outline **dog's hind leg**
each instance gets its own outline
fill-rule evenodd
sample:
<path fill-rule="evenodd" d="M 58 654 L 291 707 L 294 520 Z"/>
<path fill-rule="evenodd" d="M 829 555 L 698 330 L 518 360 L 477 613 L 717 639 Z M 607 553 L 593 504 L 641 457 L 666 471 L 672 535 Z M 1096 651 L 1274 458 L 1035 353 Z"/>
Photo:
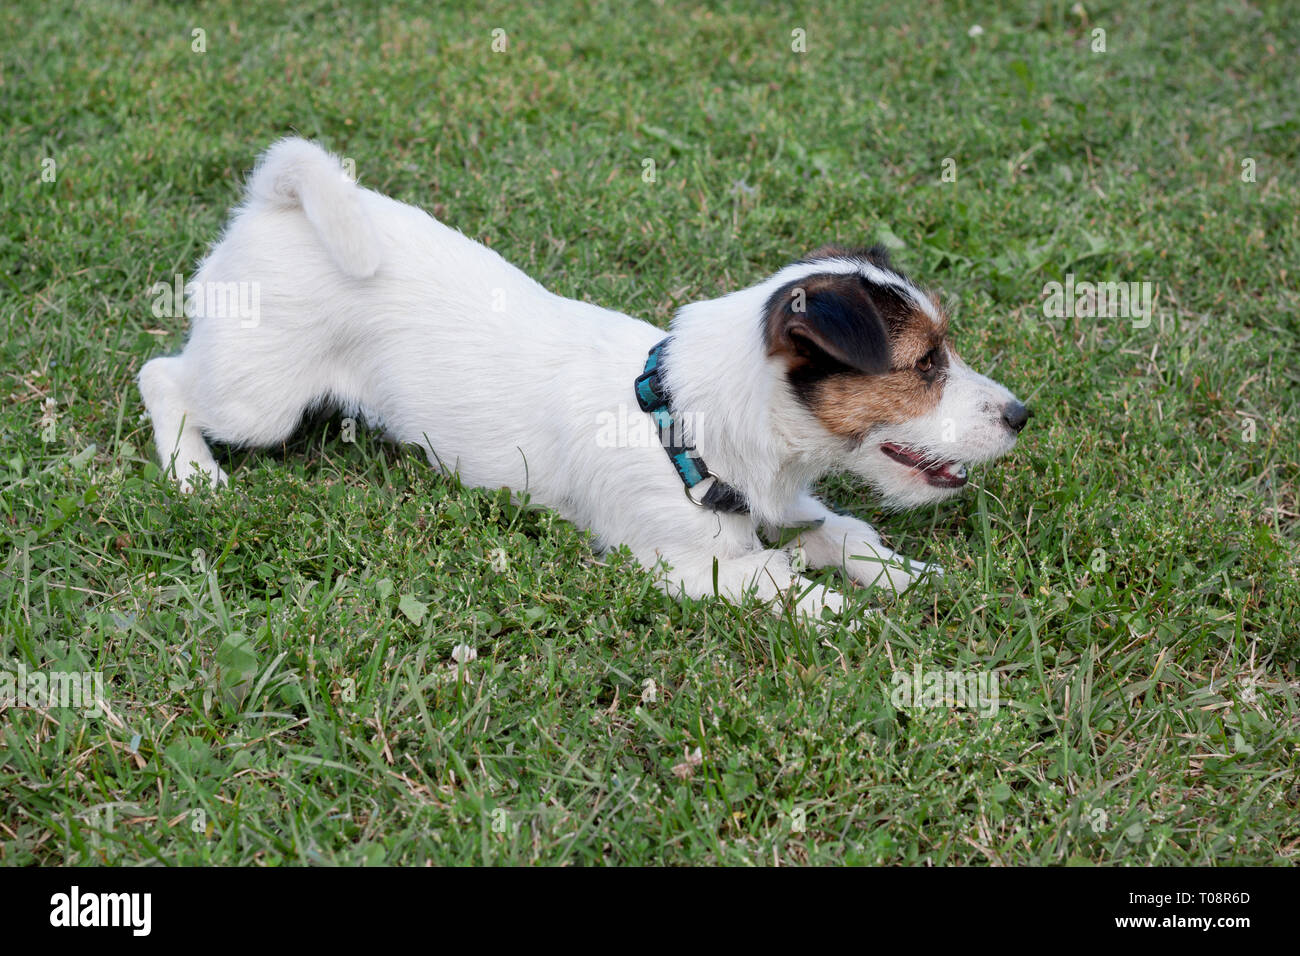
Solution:
<path fill-rule="evenodd" d="M 203 481 L 214 486 L 226 482 L 226 475 L 218 466 L 203 436 L 199 411 L 190 394 L 183 355 L 156 358 L 146 363 L 139 374 L 139 388 L 154 427 L 155 445 L 163 470 L 174 475 L 186 493 Z"/>

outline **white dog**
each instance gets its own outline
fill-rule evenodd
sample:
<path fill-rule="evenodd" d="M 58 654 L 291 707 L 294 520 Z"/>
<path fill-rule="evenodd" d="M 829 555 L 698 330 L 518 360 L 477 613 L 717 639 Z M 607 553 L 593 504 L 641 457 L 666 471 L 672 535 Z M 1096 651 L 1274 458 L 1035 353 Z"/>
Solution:
<path fill-rule="evenodd" d="M 1012 449 L 1029 413 L 1003 386 L 968 369 L 947 341 L 947 319 L 938 302 L 891 267 L 882 250 L 821 249 L 750 288 L 681 308 L 668 335 L 644 321 L 550 293 L 500 256 L 413 207 L 355 185 L 337 160 L 311 142 L 286 138 L 264 153 L 248 184 L 245 200 L 187 288 L 191 335 L 180 355 L 149 360 L 138 377 L 161 461 L 187 490 L 200 480 L 225 482 L 204 438 L 241 446 L 269 446 L 285 441 L 311 407 L 330 405 L 425 451 L 430 461 L 473 486 L 514 488 L 594 533 L 598 547 L 626 545 L 671 593 L 786 599 L 804 616 L 843 607 L 844 596 L 799 576 L 802 567 L 841 567 L 854 582 L 900 590 L 934 568 L 900 559 L 865 522 L 830 511 L 809 491 L 816 478 L 836 469 L 863 477 L 891 507 L 907 507 L 945 499 L 966 483 L 966 465 L 990 460 Z M 758 532 L 801 527 L 790 552 L 764 546 Z M 237 296 L 252 312 L 226 307 Z"/>

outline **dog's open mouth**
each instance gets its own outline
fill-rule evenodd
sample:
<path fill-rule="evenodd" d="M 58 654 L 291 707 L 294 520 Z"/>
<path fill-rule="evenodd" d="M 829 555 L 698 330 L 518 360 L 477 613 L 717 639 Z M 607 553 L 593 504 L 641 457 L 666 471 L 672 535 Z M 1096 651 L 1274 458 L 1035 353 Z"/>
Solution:
<path fill-rule="evenodd" d="M 963 463 L 956 461 L 932 461 L 927 455 L 904 446 L 891 442 L 880 445 L 880 450 L 888 457 L 912 469 L 931 485 L 946 488 L 958 488 L 964 486 L 968 479 L 966 467 Z"/>

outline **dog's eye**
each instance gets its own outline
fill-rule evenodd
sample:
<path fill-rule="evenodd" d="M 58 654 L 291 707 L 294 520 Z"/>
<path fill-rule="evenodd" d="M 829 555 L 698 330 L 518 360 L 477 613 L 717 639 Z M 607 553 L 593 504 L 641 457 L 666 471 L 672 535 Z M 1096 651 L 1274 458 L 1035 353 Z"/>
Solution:
<path fill-rule="evenodd" d="M 923 374 L 929 372 L 933 367 L 935 359 L 935 351 L 932 350 L 924 355 L 916 364 L 915 369 Z"/>

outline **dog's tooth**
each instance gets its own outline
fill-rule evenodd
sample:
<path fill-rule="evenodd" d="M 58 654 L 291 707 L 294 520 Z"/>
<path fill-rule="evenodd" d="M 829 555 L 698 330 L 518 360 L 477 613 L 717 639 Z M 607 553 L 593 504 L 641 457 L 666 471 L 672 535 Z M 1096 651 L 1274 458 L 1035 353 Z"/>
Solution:
<path fill-rule="evenodd" d="M 954 476 L 957 478 L 965 478 L 967 475 L 967 469 L 965 464 L 961 462 L 953 472 Z"/>

